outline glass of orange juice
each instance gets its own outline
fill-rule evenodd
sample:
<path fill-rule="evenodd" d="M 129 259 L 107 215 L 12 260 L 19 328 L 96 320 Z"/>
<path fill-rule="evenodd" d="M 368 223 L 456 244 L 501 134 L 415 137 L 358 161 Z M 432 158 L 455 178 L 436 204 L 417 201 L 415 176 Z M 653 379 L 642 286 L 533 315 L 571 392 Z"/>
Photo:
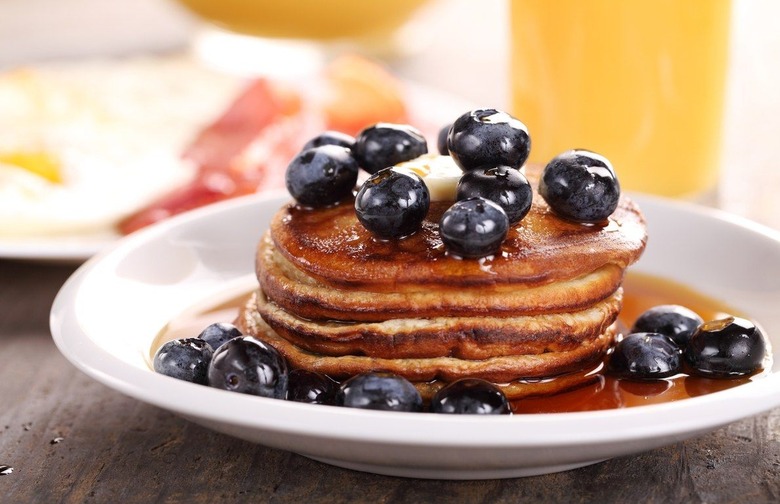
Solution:
<path fill-rule="evenodd" d="M 401 30 L 428 0 L 396 0 L 392 2 L 356 0 L 298 0 L 290 1 L 268 0 L 178 0 L 182 5 L 223 32 L 208 31 L 197 50 L 204 59 L 226 69 L 233 65 L 257 69 L 256 73 L 307 73 L 310 67 L 317 66 L 328 53 L 348 51 L 372 55 L 390 55 L 403 54 L 415 37 L 402 37 Z"/>
<path fill-rule="evenodd" d="M 703 199 L 717 186 L 729 40 L 730 0 L 511 0 L 511 88 L 513 113 L 527 124 L 533 141 L 531 161 L 545 163 L 559 153 L 572 148 L 583 148 L 598 152 L 611 160 L 624 189 L 676 197 Z"/>

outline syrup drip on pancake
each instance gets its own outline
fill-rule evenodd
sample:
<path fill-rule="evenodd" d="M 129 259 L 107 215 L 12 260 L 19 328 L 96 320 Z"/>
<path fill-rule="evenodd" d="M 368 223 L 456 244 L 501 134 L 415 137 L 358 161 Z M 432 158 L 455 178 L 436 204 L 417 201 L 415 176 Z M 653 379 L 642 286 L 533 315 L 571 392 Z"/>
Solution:
<path fill-rule="evenodd" d="M 427 285 L 442 284 L 452 287 L 494 283 L 499 277 L 504 283 L 537 284 L 572 278 L 589 273 L 608 263 L 615 264 L 623 268 L 636 261 L 644 248 L 647 239 L 644 219 L 634 203 L 624 197 L 611 219 L 599 224 L 582 224 L 567 221 L 555 215 L 537 193 L 530 212 L 521 222 L 511 227 L 500 253 L 483 261 L 457 259 L 447 254 L 438 232 L 438 220 L 451 202 L 432 202 L 428 216 L 417 233 L 401 240 L 382 240 L 375 237 L 358 222 L 350 199 L 332 207 L 314 211 L 292 205 L 282 210 L 272 222 L 271 233 L 277 248 L 289 261 L 306 273 L 329 285 L 350 286 L 379 291 L 402 285 L 423 284 Z M 528 166 L 527 177 L 535 185 L 539 175 L 539 167 Z M 487 275 L 484 266 L 487 262 L 491 266 Z"/>

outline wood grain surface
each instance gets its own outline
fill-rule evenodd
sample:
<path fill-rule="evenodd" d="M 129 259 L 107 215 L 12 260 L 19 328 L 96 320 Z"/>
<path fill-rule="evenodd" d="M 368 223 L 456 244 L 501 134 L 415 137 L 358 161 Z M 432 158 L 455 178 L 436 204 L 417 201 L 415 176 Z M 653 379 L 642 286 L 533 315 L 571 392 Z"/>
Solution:
<path fill-rule="evenodd" d="M 333 467 L 287 452 L 270 449 L 215 433 L 159 409 L 124 396 L 86 377 L 63 358 L 53 344 L 48 327 L 48 311 L 59 287 L 75 269 L 71 266 L 0 261 L 0 465 L 13 466 L 13 473 L 0 476 L 0 502 L 286 502 L 540 502 L 707 502 L 780 502 L 780 409 L 733 424 L 708 435 L 634 456 L 615 459 L 573 471 L 519 479 L 458 482 L 408 479 L 373 475 Z"/>

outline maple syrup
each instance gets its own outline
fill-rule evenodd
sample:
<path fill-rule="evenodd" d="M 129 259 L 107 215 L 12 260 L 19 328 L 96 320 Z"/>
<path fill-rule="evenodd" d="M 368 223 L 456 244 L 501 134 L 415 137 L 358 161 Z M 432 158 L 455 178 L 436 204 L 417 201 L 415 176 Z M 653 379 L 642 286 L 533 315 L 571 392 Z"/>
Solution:
<path fill-rule="evenodd" d="M 602 373 L 603 363 L 583 372 L 593 375 L 592 382 L 578 388 L 549 396 L 523 398 L 512 402 L 513 412 L 517 414 L 532 413 L 553 413 L 587 411 L 622 408 L 662 403 L 685 399 L 728 389 L 766 376 L 771 370 L 771 356 L 768 356 L 763 370 L 750 376 L 730 379 L 712 379 L 682 374 L 669 378 L 644 382 L 616 378 Z M 623 306 L 619 319 L 621 330 L 625 331 L 642 312 L 654 306 L 666 304 L 678 304 L 693 310 L 706 321 L 739 314 L 725 304 L 672 281 L 638 273 L 628 272 L 623 284 L 624 290 Z M 245 292 L 238 295 L 228 295 L 226 299 L 204 309 L 186 313 L 172 320 L 156 338 L 151 349 L 149 365 L 156 350 L 165 342 L 173 339 L 195 337 L 209 324 L 236 320 L 238 307 L 243 306 L 250 294 Z"/>

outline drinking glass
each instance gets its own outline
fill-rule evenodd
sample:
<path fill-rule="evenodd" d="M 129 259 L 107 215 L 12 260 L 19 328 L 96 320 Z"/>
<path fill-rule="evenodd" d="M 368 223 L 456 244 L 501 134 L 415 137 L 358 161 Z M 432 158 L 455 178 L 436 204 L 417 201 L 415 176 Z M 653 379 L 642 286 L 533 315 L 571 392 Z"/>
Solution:
<path fill-rule="evenodd" d="M 513 113 L 528 126 L 532 139 L 531 161 L 543 163 L 565 150 L 579 148 L 595 151 L 611 160 L 624 189 L 692 199 L 707 199 L 717 185 L 721 149 L 725 88 L 728 58 L 731 3 L 725 0 L 510 0 L 511 30 L 511 92 Z"/>

